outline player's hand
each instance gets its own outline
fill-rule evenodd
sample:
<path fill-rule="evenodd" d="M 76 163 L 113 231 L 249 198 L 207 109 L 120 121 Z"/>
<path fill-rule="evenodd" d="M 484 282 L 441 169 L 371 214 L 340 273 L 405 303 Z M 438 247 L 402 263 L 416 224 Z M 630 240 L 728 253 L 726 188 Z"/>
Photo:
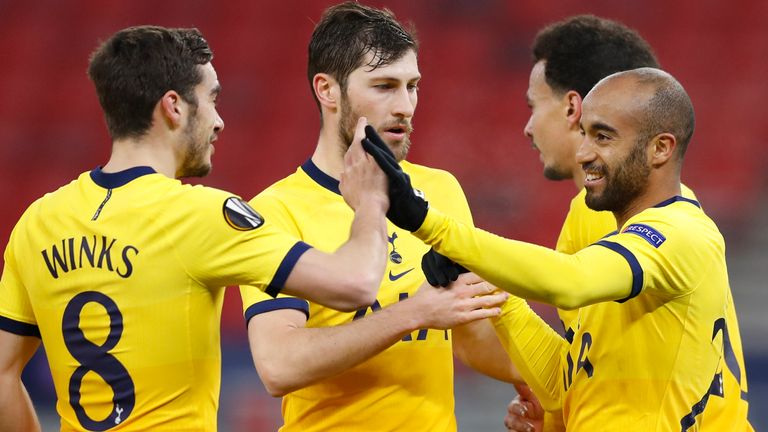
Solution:
<path fill-rule="evenodd" d="M 436 288 L 424 282 L 412 299 L 417 305 L 418 314 L 421 321 L 420 328 L 448 329 L 477 320 L 500 315 L 501 311 L 499 306 L 504 303 L 509 296 L 506 292 L 501 292 L 472 273 L 467 273 L 462 275 L 446 289 Z"/>
<path fill-rule="evenodd" d="M 428 204 L 421 194 L 412 188 L 409 176 L 401 168 L 392 152 L 371 126 L 365 126 L 365 132 L 366 138 L 362 140 L 362 146 L 375 160 L 387 176 L 388 180 L 388 189 L 390 204 L 387 217 L 392 223 L 401 228 L 412 232 L 417 230 L 422 225 L 428 210 Z"/>
<path fill-rule="evenodd" d="M 362 149 L 361 142 L 365 137 L 365 127 L 368 120 L 364 117 L 360 117 L 357 124 L 355 134 L 352 142 L 344 157 L 344 170 L 341 175 L 339 187 L 344 199 L 350 207 L 356 210 L 363 206 L 379 206 L 384 212 L 389 204 L 387 178 L 377 166 L 376 162 Z"/>
<path fill-rule="evenodd" d="M 452 282 L 456 280 L 460 274 L 470 272 L 466 268 L 450 260 L 450 259 L 431 248 L 422 258 L 422 269 L 430 285 L 435 286 L 447 287 Z"/>
<path fill-rule="evenodd" d="M 519 394 L 510 403 L 507 408 L 507 414 L 504 420 L 504 424 L 508 431 L 523 432 L 539 432 L 543 431 L 543 426 L 544 410 L 536 397 L 528 386 L 523 384 L 520 385 L 516 384 L 515 387 Z"/>

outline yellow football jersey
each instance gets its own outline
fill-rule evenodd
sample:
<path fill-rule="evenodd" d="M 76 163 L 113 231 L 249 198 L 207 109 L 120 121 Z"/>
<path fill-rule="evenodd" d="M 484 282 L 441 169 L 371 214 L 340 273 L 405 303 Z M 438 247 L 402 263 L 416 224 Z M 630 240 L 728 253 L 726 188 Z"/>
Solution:
<path fill-rule="evenodd" d="M 341 374 L 286 395 L 283 399 L 282 411 L 285 424 L 280 431 L 437 431 L 456 431 L 453 391 L 453 360 L 450 331 L 422 329 L 406 336 L 402 340 L 373 358 Z M 321 250 L 332 251 L 339 247 L 347 236 L 354 215 L 339 193 L 338 181 L 324 173 L 309 160 L 293 174 L 268 188 L 251 201 L 267 218 Z M 310 305 L 307 327 L 335 326 L 348 322 L 404 299 L 413 294 L 425 279 L 421 267 L 421 258 L 429 248 L 408 232 L 388 223 L 389 257 L 386 271 L 375 304 L 356 313 L 343 313 L 314 304 Z M 471 215 L 464 194 L 455 178 L 446 172 L 402 161 L 401 166 L 411 177 L 414 187 L 424 192 L 431 204 L 438 206 L 458 219 L 471 224 Z M 281 298 L 271 300 L 256 290 L 242 290 L 243 305 L 247 319 L 261 312 L 283 307 L 300 309 L 298 304 L 281 303 L 290 300 Z"/>
<path fill-rule="evenodd" d="M 519 362 L 518 366 L 545 403 L 561 405 L 568 430 L 700 430 L 703 410 L 707 404 L 713 378 L 720 370 L 727 335 L 726 322 L 729 290 L 723 239 L 716 226 L 703 212 L 696 201 L 680 197 L 674 197 L 631 218 L 619 232 L 571 255 L 562 254 L 542 247 L 505 239 L 451 220 L 432 208 L 423 225 L 415 234 L 437 249 L 497 285 L 524 296 L 550 303 L 581 305 L 573 334 L 568 336 L 570 344 L 561 340 L 548 352 L 559 355 L 560 380 L 553 380 L 551 361 L 543 364 L 539 346 L 550 344 L 553 333 L 539 343 L 529 340 L 517 341 L 514 332 L 507 340 L 527 362 Z M 497 328 L 507 320 L 513 322 L 515 314 L 505 314 L 497 323 Z"/>
<path fill-rule="evenodd" d="M 97 169 L 40 198 L 27 209 L 13 231 L 5 253 L 5 264 L 0 285 L 0 328 L 17 334 L 41 336 L 53 376 L 62 431 L 104 430 L 172 430 L 215 431 L 220 381 L 220 318 L 224 286 L 245 283 L 278 292 L 299 257 L 309 246 L 266 221 L 243 201 L 226 192 L 207 187 L 183 185 L 146 167 L 138 167 L 110 175 Z"/>
<path fill-rule="evenodd" d="M 724 338 L 724 354 L 719 371 L 713 379 L 709 400 L 699 422 L 702 431 L 745 430 L 753 430 L 747 419 L 748 404 L 747 399 L 747 380 L 739 328 L 733 299 L 729 289 L 727 301 L 726 327 L 727 333 Z M 598 241 L 603 237 L 616 231 L 616 222 L 611 212 L 604 211 L 598 212 L 587 207 L 585 200 L 586 190 L 582 189 L 578 195 L 572 199 L 569 210 L 557 243 L 557 251 L 572 254 Z M 578 310 L 570 311 L 558 309 L 567 335 L 572 335 L 579 324 L 568 325 L 567 323 L 578 316 Z M 683 184 L 681 190 L 683 198 L 696 199 L 694 192 Z"/>

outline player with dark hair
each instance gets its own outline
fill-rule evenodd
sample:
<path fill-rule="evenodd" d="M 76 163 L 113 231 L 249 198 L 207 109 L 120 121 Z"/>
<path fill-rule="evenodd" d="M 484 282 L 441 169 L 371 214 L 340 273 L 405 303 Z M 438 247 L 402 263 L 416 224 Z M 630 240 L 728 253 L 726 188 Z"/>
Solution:
<path fill-rule="evenodd" d="M 199 30 L 141 26 L 118 31 L 93 53 L 88 71 L 97 91 L 113 142 L 110 161 L 35 201 L 16 224 L 6 248 L 0 290 L 0 431 L 39 430 L 38 420 L 19 376 L 42 340 L 53 377 L 62 430 L 215 430 L 221 367 L 219 332 L 224 286 L 248 283 L 274 295 L 282 291 L 339 309 L 353 310 L 374 300 L 385 263 L 386 238 L 384 214 L 388 206 L 384 179 L 372 160 L 347 158 L 358 181 L 342 185 L 347 202 L 355 209 L 349 241 L 329 255 L 288 234 L 232 193 L 202 186 L 183 185 L 177 178 L 208 174 L 215 142 L 225 126 L 215 107 L 221 88 L 211 61 L 213 54 Z M 363 134 L 362 124 L 357 133 L 358 146 Z"/>
<path fill-rule="evenodd" d="M 515 378 L 507 356 L 497 339 L 498 353 L 506 362 L 475 363 L 471 338 L 477 325 L 496 340 L 492 324 L 482 318 L 498 314 L 504 294 L 489 294 L 490 287 L 472 275 L 465 275 L 448 290 L 431 288 L 426 282 L 419 263 L 428 247 L 407 231 L 388 225 L 389 261 L 376 301 L 354 313 L 343 313 L 290 297 L 269 298 L 255 290 L 244 290 L 242 296 L 255 365 L 270 394 L 283 396 L 283 431 L 456 431 L 453 388 L 453 353 L 482 371 L 508 381 Z M 352 216 L 338 189 L 344 163 L 356 125 L 363 119 L 378 131 L 402 168 L 427 197 L 457 219 L 471 223 L 471 215 L 465 197 L 456 179 L 447 172 L 406 162 L 421 76 L 417 60 L 418 45 L 412 30 L 401 25 L 391 12 L 350 1 L 328 8 L 315 27 L 309 46 L 308 80 L 321 114 L 321 129 L 314 155 L 292 174 L 263 191 L 251 202 L 270 220 L 278 222 L 282 228 L 323 249 L 332 250 L 344 239 Z M 446 330 L 473 320 L 471 327 L 461 326 L 452 331 Z"/>
<path fill-rule="evenodd" d="M 527 95 L 531 116 L 523 131 L 540 153 L 546 177 L 555 180 L 572 179 L 580 193 L 572 201 L 556 247 L 557 251 L 572 254 L 595 242 L 616 229 L 616 222 L 611 213 L 591 210 L 586 206 L 583 172 L 574 155 L 583 138 L 579 129 L 582 99 L 600 79 L 613 73 L 640 67 L 658 67 L 658 63 L 650 47 L 637 32 L 617 22 L 588 15 L 580 15 L 551 24 L 538 33 L 532 47 L 534 65 L 531 73 Z M 724 367 L 724 388 L 717 397 L 710 400 L 706 411 L 707 421 L 703 423 L 705 430 L 722 430 L 748 406 L 742 397 L 741 382 L 746 393 L 746 381 L 739 329 L 732 300 L 729 296 L 727 320 L 731 343 L 736 361 L 734 373 Z M 510 430 L 525 431 L 541 419 L 541 410 L 530 390 L 518 387 L 518 391 L 527 397 L 517 397 L 510 405 L 505 423 Z M 558 310 L 566 334 L 570 334 L 578 324 L 576 311 Z M 545 423 L 548 430 L 556 430 L 561 415 L 547 416 Z M 681 185 L 682 197 L 696 199 L 695 195 L 685 185 Z"/>
<path fill-rule="evenodd" d="M 398 226 L 405 227 L 439 252 L 512 294 L 494 325 L 511 358 L 547 410 L 562 409 L 567 430 L 697 430 L 706 417 L 701 415 L 711 397 L 713 380 L 734 357 L 728 341 L 727 308 L 730 296 L 723 237 L 697 201 L 681 196 L 680 176 L 685 151 L 694 129 L 694 111 L 686 91 L 670 74 L 651 67 L 616 73 L 602 80 L 584 97 L 580 126 L 584 138 L 575 156 L 585 173 L 586 203 L 592 210 L 612 212 L 618 229 L 601 240 L 570 255 L 526 243 L 504 239 L 451 218 L 419 197 L 373 129 L 367 128 L 363 145 L 388 175 L 391 205 L 387 217 Z M 565 309 L 579 308 L 577 325 L 565 340 L 530 310 L 523 298 L 540 301 Z M 731 421 L 746 422 L 746 409 Z"/>

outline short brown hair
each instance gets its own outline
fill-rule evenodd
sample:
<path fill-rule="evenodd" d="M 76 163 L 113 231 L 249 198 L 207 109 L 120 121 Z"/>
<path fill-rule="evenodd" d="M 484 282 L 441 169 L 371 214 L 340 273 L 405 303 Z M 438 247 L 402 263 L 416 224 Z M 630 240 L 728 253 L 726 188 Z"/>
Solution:
<path fill-rule="evenodd" d="M 142 136 L 151 126 L 153 110 L 160 98 L 169 90 L 176 90 L 184 100 L 196 106 L 197 102 L 193 88 L 202 81 L 202 74 L 197 66 L 209 63 L 214 56 L 202 34 L 197 29 L 167 28 L 156 26 L 138 26 L 120 30 L 99 46 L 91 55 L 87 73 L 95 86 L 106 120 L 108 129 L 112 139 Z"/>
<path fill-rule="evenodd" d="M 418 43 L 413 28 L 404 28 L 396 19 L 393 13 L 387 9 L 378 9 L 348 1 L 328 8 L 323 14 L 312 35 L 308 49 L 308 79 L 311 87 L 315 74 L 326 73 L 332 76 L 341 86 L 342 90 L 346 90 L 348 77 L 354 70 L 363 65 L 366 54 L 372 52 L 375 56 L 369 65 L 372 70 L 398 60 L 409 50 L 418 51 Z M 319 107 L 319 102 L 313 90 L 313 96 Z"/>

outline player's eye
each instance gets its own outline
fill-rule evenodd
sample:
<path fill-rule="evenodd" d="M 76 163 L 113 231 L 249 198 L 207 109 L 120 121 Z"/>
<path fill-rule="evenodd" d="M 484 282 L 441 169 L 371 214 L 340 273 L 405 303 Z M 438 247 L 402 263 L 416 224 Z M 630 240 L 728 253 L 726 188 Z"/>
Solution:
<path fill-rule="evenodd" d="M 601 141 L 605 141 L 610 139 L 610 136 L 607 135 L 603 133 L 597 133 L 596 136 L 595 140 L 599 142 Z"/>

